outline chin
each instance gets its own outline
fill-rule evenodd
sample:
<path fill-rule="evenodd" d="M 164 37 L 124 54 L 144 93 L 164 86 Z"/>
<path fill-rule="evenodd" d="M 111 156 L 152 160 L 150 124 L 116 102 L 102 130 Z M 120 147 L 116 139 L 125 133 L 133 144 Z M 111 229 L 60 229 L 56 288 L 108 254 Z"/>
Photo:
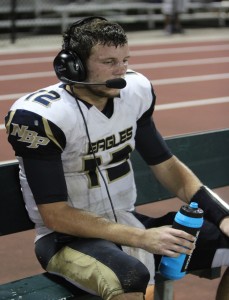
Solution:
<path fill-rule="evenodd" d="M 107 94 L 109 94 L 111 96 L 115 97 L 120 95 L 120 89 L 113 89 L 109 88 Z"/>
<path fill-rule="evenodd" d="M 91 86 L 86 88 L 89 90 L 90 90 L 91 93 L 98 97 L 105 97 L 109 98 L 114 97 L 118 97 L 120 94 L 120 89 L 109 88 L 103 87 L 93 87 L 95 86 L 91 87 Z"/>
<path fill-rule="evenodd" d="M 120 90 L 119 89 L 115 89 L 107 88 L 99 91 L 97 91 L 97 95 L 103 97 L 109 97 L 107 98 L 115 97 L 119 96 L 120 92 Z"/>

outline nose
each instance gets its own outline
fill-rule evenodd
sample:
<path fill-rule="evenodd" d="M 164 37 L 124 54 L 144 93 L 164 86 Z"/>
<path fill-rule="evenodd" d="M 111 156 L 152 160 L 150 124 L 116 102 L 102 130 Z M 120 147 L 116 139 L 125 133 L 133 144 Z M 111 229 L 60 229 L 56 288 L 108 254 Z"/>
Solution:
<path fill-rule="evenodd" d="M 117 67 L 121 68 L 125 68 L 125 70 L 128 66 L 128 61 L 123 61 L 125 62 L 116 62 L 114 65 L 114 67 L 119 68 Z"/>
<path fill-rule="evenodd" d="M 126 72 L 128 66 L 128 62 L 116 62 L 114 66 L 113 65 L 115 73 L 115 74 L 122 75 L 124 75 Z"/>

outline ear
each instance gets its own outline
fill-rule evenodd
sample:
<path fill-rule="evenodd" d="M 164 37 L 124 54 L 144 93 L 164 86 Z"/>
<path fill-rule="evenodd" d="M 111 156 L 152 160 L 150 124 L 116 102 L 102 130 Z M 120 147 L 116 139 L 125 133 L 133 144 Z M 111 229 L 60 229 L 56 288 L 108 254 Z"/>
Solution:
<path fill-rule="evenodd" d="M 84 81 L 86 78 L 86 70 L 83 64 L 83 63 L 79 57 L 74 51 L 68 50 L 63 50 L 58 53 L 53 62 L 54 69 L 56 74 L 60 81 L 65 82 L 63 83 L 69 84 L 71 80 L 72 81 Z"/>

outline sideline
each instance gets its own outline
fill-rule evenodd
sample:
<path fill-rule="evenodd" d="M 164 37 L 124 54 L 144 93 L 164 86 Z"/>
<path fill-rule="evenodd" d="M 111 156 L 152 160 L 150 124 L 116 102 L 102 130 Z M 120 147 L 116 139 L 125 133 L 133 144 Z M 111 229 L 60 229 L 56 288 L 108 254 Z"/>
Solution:
<path fill-rule="evenodd" d="M 178 83 L 191 82 L 202 81 L 215 80 L 228 79 L 229 77 L 229 73 L 220 73 L 222 74 L 217 74 L 201 75 L 184 77 L 170 78 L 161 79 L 155 80 L 151 80 L 154 86 L 159 85 L 177 84 Z M 16 74 L 4 75 L 0 75 L 0 81 L 5 81 L 26 79 L 37 78 L 42 78 L 49 77 L 47 78 L 56 77 L 56 75 L 54 71 L 47 71 L 45 72 L 36 72 L 30 73 Z M 4 97 L 4 95 L 2 95 L 1 97 L 0 95 L 0 99 L 2 102 L 2 96 Z"/>
<path fill-rule="evenodd" d="M 227 55 L 229 48 L 229 44 L 223 45 L 216 45 L 200 46 L 196 46 L 177 48 L 172 48 L 162 49 L 164 48 L 145 50 L 130 50 L 131 57 L 151 56 L 156 55 L 178 54 L 179 53 L 197 53 L 204 52 L 227 51 L 226 53 Z M 48 62 L 52 62 L 54 58 L 54 54 L 53 56 L 39 57 L 25 58 L 9 59 L 0 60 L 0 62 L 0 66 L 5 66 L 25 64 L 36 64 Z M 205 61 L 207 59 L 204 58 L 196 60 L 195 59 L 187 60 L 181 62 L 186 62 L 201 63 L 201 61 Z M 226 59 L 226 57 L 222 58 L 214 58 L 214 60 L 211 58 L 207 58 L 208 62 L 207 63 L 215 62 L 217 59 L 216 63 L 220 62 L 221 59 Z M 134 67 L 139 66 L 146 66 L 150 64 L 135 64 Z M 165 61 L 163 64 L 171 64 L 171 61 L 167 62 Z M 157 64 L 161 64 L 162 66 L 162 61 L 158 63 L 154 63 L 151 65 Z M 174 61 L 173 64 L 179 63 L 179 61 Z M 0 54 L 0 59 L 1 59 L 1 52 Z"/>
<path fill-rule="evenodd" d="M 145 45 L 160 44 L 183 43 L 199 41 L 205 42 L 206 41 L 210 41 L 229 40 L 228 27 L 217 27 L 215 28 L 207 28 L 185 29 L 185 34 L 176 34 L 169 36 L 165 34 L 163 30 L 152 30 L 138 31 L 130 32 L 126 31 L 128 37 L 129 45 Z M 57 50 L 61 48 L 62 42 L 62 35 L 61 35 L 26 37 L 17 40 L 15 44 L 10 44 L 10 41 L 0 41 L 0 54 L 20 53 L 29 52 L 38 52 Z"/>

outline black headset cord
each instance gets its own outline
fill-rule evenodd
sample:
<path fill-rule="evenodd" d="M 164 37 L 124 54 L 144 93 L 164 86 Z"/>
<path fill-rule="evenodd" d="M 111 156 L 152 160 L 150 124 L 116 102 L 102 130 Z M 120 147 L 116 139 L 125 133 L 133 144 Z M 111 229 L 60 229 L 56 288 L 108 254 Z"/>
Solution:
<path fill-rule="evenodd" d="M 96 166 L 97 169 L 104 183 L 108 197 L 112 210 L 116 224 L 117 222 L 117 218 L 114 207 L 113 202 L 111 198 L 109 190 L 106 182 L 104 176 L 101 171 L 96 158 L 94 150 L 92 146 L 91 138 L 90 137 L 88 128 L 86 120 L 81 107 L 80 106 L 78 98 L 75 96 L 72 85 L 70 85 L 71 92 L 75 99 L 80 112 L 83 119 L 83 120 L 85 127 L 87 137 L 89 142 L 89 146 L 93 156 Z"/>

